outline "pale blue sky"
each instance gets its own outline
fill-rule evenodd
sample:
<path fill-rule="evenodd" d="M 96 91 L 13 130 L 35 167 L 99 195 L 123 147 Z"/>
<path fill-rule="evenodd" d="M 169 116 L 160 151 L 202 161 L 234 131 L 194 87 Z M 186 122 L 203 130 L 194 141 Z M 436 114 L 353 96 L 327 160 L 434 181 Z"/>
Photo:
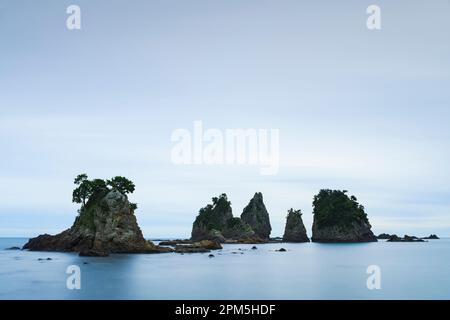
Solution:
<path fill-rule="evenodd" d="M 51 1 L 0 0 L 0 236 L 32 236 L 45 232 L 56 233 L 70 226 L 78 208 L 70 202 L 75 174 L 86 172 L 92 177 L 108 178 L 114 175 L 124 175 L 136 182 L 137 190 L 130 198 L 139 204 L 138 219 L 146 237 L 187 237 L 199 208 L 209 202 L 211 197 L 226 192 L 232 202 L 235 216 L 240 214 L 255 191 L 262 191 L 271 217 L 274 237 L 282 235 L 287 208 L 301 208 L 309 236 L 312 219 L 311 198 L 321 188 L 349 189 L 366 208 L 375 233 L 385 232 L 450 235 L 450 1 L 304 1 L 269 0 Z M 280 170 L 276 176 L 260 176 L 258 166 L 174 166 L 170 160 L 171 132 L 178 128 L 192 129 L 194 120 L 202 120 L 206 128 L 275 128 L 280 130 Z M 382 31 L 369 31 L 366 27 L 366 7 L 375 2 L 382 10 Z M 66 9 L 69 4 L 79 4 L 82 15 L 82 30 L 70 31 L 65 28 Z"/>

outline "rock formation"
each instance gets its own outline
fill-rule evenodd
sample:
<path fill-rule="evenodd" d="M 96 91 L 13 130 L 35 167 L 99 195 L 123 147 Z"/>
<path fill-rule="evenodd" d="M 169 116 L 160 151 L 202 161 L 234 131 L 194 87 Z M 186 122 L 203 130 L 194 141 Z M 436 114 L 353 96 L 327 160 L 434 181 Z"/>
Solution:
<path fill-rule="evenodd" d="M 201 209 L 194 222 L 191 237 L 191 241 L 210 240 L 217 241 L 223 243 L 229 240 L 243 241 L 247 241 L 251 242 L 255 237 L 255 233 L 250 226 L 239 218 L 233 218 L 231 204 L 228 200 L 226 194 L 223 194 L 219 197 L 212 198 L 212 203 Z"/>
<path fill-rule="evenodd" d="M 312 231 L 312 242 L 376 242 L 377 240 L 371 229 L 371 227 L 363 206 L 359 204 L 355 196 L 347 197 L 346 190 L 342 191 L 338 190 L 322 190 L 314 197 L 313 206 L 314 219 Z"/>
<path fill-rule="evenodd" d="M 217 250 L 222 249 L 221 244 L 216 241 L 210 240 L 202 240 L 197 242 L 190 240 L 172 240 L 168 241 L 163 241 L 159 242 L 160 246 L 166 245 L 167 246 L 171 246 L 175 247 L 175 253 L 188 253 L 209 252 L 212 250 Z"/>
<path fill-rule="evenodd" d="M 422 239 L 428 239 L 435 240 L 440 239 L 436 234 L 432 234 L 427 237 L 423 237 Z"/>
<path fill-rule="evenodd" d="M 143 235 L 137 223 L 132 204 L 128 200 L 127 196 L 115 189 L 102 188 L 102 190 L 98 190 L 91 195 L 88 201 L 80 210 L 80 214 L 76 219 L 72 227 L 55 236 L 45 234 L 29 240 L 23 248 L 35 251 L 71 251 L 78 252 L 84 256 L 105 256 L 111 253 L 149 253 L 172 252 L 170 248 L 159 247 L 144 239 Z"/>
<path fill-rule="evenodd" d="M 257 192 L 244 209 L 241 215 L 241 220 L 249 225 L 255 233 L 256 236 L 264 240 L 268 241 L 271 231 L 271 227 L 270 222 L 269 215 L 263 201 L 262 193 Z"/>
<path fill-rule="evenodd" d="M 376 238 L 381 239 L 387 239 L 388 242 L 424 242 L 424 238 L 425 240 L 434 239 L 440 239 L 434 234 L 429 235 L 431 236 L 426 237 L 418 238 L 420 237 L 414 236 L 404 235 L 404 237 L 400 237 L 395 234 L 391 235 L 383 233 Z"/>
<path fill-rule="evenodd" d="M 291 208 L 288 212 L 288 217 L 287 215 L 285 230 L 283 237 L 283 242 L 308 242 L 310 241 L 307 235 L 306 229 L 303 223 L 301 216 L 302 214 L 300 210 L 294 210 Z"/>
<path fill-rule="evenodd" d="M 217 250 L 222 249 L 222 246 L 218 242 L 210 240 L 203 240 L 198 242 L 194 242 L 190 244 L 179 244 L 175 246 L 175 252 L 180 253 L 190 253 L 205 252 L 209 252 L 212 250 Z"/>
<path fill-rule="evenodd" d="M 387 242 L 425 242 L 424 240 L 419 238 L 415 236 L 410 236 L 406 235 L 405 234 L 403 238 L 397 236 L 396 234 L 392 235 L 388 238 Z"/>

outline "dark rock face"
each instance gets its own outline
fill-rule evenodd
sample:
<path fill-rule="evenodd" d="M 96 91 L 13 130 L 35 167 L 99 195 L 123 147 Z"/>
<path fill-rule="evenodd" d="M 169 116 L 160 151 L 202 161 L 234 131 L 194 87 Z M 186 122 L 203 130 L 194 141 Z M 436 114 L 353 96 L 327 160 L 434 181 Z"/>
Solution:
<path fill-rule="evenodd" d="M 175 246 L 179 244 L 191 244 L 194 242 L 191 240 L 184 240 L 178 239 L 180 240 L 170 240 L 160 241 L 158 245 L 161 246 Z"/>
<path fill-rule="evenodd" d="M 188 253 L 209 252 L 212 250 L 217 250 L 222 249 L 222 246 L 218 242 L 210 240 L 204 240 L 196 242 L 192 242 L 189 244 L 184 243 L 182 244 L 176 244 L 175 247 L 175 252 L 180 253 Z"/>
<path fill-rule="evenodd" d="M 254 234 L 264 240 L 268 240 L 271 232 L 271 227 L 270 222 L 269 215 L 263 201 L 262 193 L 258 192 L 254 196 L 250 201 L 248 205 L 245 207 L 241 216 L 242 221 L 248 224 L 252 229 L 256 233 Z"/>
<path fill-rule="evenodd" d="M 212 240 L 222 243 L 226 242 L 228 240 L 234 240 L 239 241 L 243 239 L 250 239 L 255 238 L 255 234 L 250 226 L 239 218 L 234 218 L 232 214 L 231 204 L 228 200 L 226 195 L 222 194 L 219 198 L 213 198 L 212 203 L 201 209 L 194 222 L 191 237 L 191 241 Z"/>
<path fill-rule="evenodd" d="M 410 236 L 406 235 L 405 234 L 403 238 L 399 237 L 396 235 L 392 235 L 388 238 L 387 242 L 425 242 L 424 240 L 419 238 L 415 236 Z"/>
<path fill-rule="evenodd" d="M 306 229 L 303 223 L 301 216 L 302 214 L 300 210 L 294 210 L 291 208 L 288 212 L 283 240 L 285 242 L 308 242 L 310 241 L 307 235 Z"/>
<path fill-rule="evenodd" d="M 346 194 L 347 191 L 333 190 L 322 190 L 314 198 L 313 207 L 314 219 L 312 231 L 312 242 L 376 242 L 377 240 L 371 229 L 371 227 L 363 206 L 358 203 L 356 197 L 352 196 L 349 198 Z"/>
<path fill-rule="evenodd" d="M 255 238 L 255 234 L 251 227 L 246 223 L 239 218 L 235 217 L 234 217 L 229 220 L 228 221 L 226 226 L 222 232 L 223 236 L 227 239 L 232 239 L 244 241 L 247 239 Z"/>
<path fill-rule="evenodd" d="M 436 240 L 440 238 L 435 234 L 431 234 L 431 235 L 427 237 L 423 237 L 422 239 L 432 239 Z"/>
<path fill-rule="evenodd" d="M 386 239 L 388 239 L 392 236 L 391 235 L 386 233 L 382 233 L 378 235 L 377 238 L 378 239 L 384 239 L 382 240 Z"/>
<path fill-rule="evenodd" d="M 134 213 L 127 196 L 114 189 L 112 190 L 102 190 L 91 196 L 88 202 L 81 210 L 72 227 L 55 236 L 45 234 L 29 240 L 22 249 L 28 249 L 34 251 L 73 251 L 82 253 L 84 255 L 103 255 L 111 253 L 151 253 L 168 252 L 168 248 L 161 248 L 144 239 L 143 235 L 137 223 Z"/>
<path fill-rule="evenodd" d="M 224 242 L 225 238 L 221 232 L 226 228 L 228 221 L 233 218 L 231 204 L 227 199 L 226 195 L 222 194 L 219 198 L 212 198 L 213 204 L 209 204 L 205 207 L 199 210 L 199 213 L 194 222 L 191 237 L 192 241 L 207 240 L 214 240 L 220 242 Z"/>

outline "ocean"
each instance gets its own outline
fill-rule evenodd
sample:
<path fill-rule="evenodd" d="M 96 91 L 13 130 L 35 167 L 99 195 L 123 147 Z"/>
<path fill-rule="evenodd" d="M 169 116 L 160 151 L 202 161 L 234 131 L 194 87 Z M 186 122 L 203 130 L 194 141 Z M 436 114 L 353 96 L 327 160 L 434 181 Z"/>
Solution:
<path fill-rule="evenodd" d="M 222 250 L 210 252 L 215 256 L 210 258 L 208 253 L 182 254 L 119 254 L 104 258 L 92 257 L 80 257 L 75 253 L 33 252 L 4 249 L 15 246 L 21 247 L 28 240 L 24 238 L 0 238 L 0 299 L 450 299 L 450 239 L 431 240 L 421 243 L 389 243 L 385 242 L 352 244 L 282 243 L 259 244 L 252 250 L 253 245 L 235 244 L 226 244 Z M 71 265 L 78 269 L 80 289 L 68 289 L 67 282 L 73 280 L 74 274 L 67 272 Z M 285 248 L 287 252 L 277 252 L 281 248 Z"/>

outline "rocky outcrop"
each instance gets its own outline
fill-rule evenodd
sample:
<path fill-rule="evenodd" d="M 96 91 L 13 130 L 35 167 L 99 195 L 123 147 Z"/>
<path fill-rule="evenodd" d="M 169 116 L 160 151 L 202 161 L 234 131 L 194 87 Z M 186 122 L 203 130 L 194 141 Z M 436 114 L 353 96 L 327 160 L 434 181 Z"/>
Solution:
<path fill-rule="evenodd" d="M 313 206 L 314 220 L 312 230 L 312 242 L 376 242 L 377 240 L 371 229 L 371 227 L 363 206 L 359 204 L 354 196 L 348 197 L 346 191 L 334 190 L 322 190 L 314 198 Z"/>
<path fill-rule="evenodd" d="M 239 218 L 233 217 L 232 212 L 231 204 L 228 200 L 226 194 L 223 194 L 219 197 L 212 198 L 212 203 L 201 209 L 194 222 L 191 237 L 191 241 L 211 240 L 223 243 L 231 240 L 234 241 L 254 241 L 258 241 L 258 237 L 255 236 L 255 233 L 250 226 Z"/>
<path fill-rule="evenodd" d="M 130 204 L 126 195 L 116 190 L 103 189 L 94 193 L 82 208 L 72 227 L 55 236 L 45 234 L 29 240 L 23 248 L 35 251 L 74 251 L 86 256 L 103 256 L 113 253 L 153 253 L 168 252 L 173 251 L 169 248 L 159 247 L 144 239 L 143 235 L 137 223 L 133 208 Z"/>
<path fill-rule="evenodd" d="M 251 239 L 258 238 L 255 233 L 250 226 L 239 218 L 233 217 L 228 221 L 226 226 L 222 233 L 225 239 L 231 239 L 243 241 L 247 239 Z"/>
<path fill-rule="evenodd" d="M 387 239 L 388 242 L 424 242 L 424 240 L 437 239 L 439 239 L 437 235 L 433 234 L 429 235 L 431 236 L 426 237 L 418 238 L 420 237 L 414 236 L 404 235 L 404 237 L 400 237 L 395 234 L 391 235 L 383 233 L 376 238 L 381 239 Z"/>
<path fill-rule="evenodd" d="M 406 235 L 405 234 L 403 238 L 399 237 L 396 235 L 392 235 L 388 238 L 387 242 L 425 242 L 424 240 L 419 238 L 415 236 L 410 236 Z"/>
<path fill-rule="evenodd" d="M 248 224 L 252 229 L 257 237 L 259 237 L 264 240 L 268 240 L 271 232 L 271 227 L 270 223 L 269 214 L 264 204 L 263 199 L 262 193 L 257 192 L 244 209 L 241 215 L 242 221 Z"/>
<path fill-rule="evenodd" d="M 424 237 L 420 238 L 415 236 L 410 236 L 406 235 L 405 234 L 403 238 L 398 236 L 394 234 L 392 235 L 384 233 L 382 233 L 376 238 L 381 239 L 385 239 L 389 241 L 390 242 L 424 242 L 420 240 L 440 239 L 437 235 L 433 234 L 429 235 L 428 237 Z"/>
<path fill-rule="evenodd" d="M 159 242 L 158 245 L 163 246 L 175 246 L 179 244 L 191 244 L 194 242 L 191 240 L 187 239 L 181 240 L 183 239 L 179 239 L 177 240 L 164 240 Z"/>
<path fill-rule="evenodd" d="M 169 241 L 162 241 L 158 244 L 161 246 L 170 246 L 175 247 L 175 252 L 180 253 L 187 253 L 208 252 L 211 250 L 217 250 L 222 249 L 221 244 L 216 241 L 210 240 L 202 240 L 197 242 L 190 240 L 171 240 Z"/>
<path fill-rule="evenodd" d="M 302 214 L 300 210 L 294 210 L 291 208 L 288 212 L 288 217 L 287 215 L 285 230 L 283 237 L 283 242 L 308 242 L 310 241 L 307 235 L 306 229 L 303 223 L 301 216 Z"/>
<path fill-rule="evenodd" d="M 210 240 L 202 240 L 202 241 L 187 243 L 176 244 L 175 247 L 175 252 L 178 253 L 188 253 L 209 252 L 212 250 L 218 250 L 222 249 L 222 246 L 218 242 Z"/>
<path fill-rule="evenodd" d="M 422 239 L 428 239 L 435 240 L 440 239 L 436 234 L 432 234 L 427 237 L 423 237 Z"/>

